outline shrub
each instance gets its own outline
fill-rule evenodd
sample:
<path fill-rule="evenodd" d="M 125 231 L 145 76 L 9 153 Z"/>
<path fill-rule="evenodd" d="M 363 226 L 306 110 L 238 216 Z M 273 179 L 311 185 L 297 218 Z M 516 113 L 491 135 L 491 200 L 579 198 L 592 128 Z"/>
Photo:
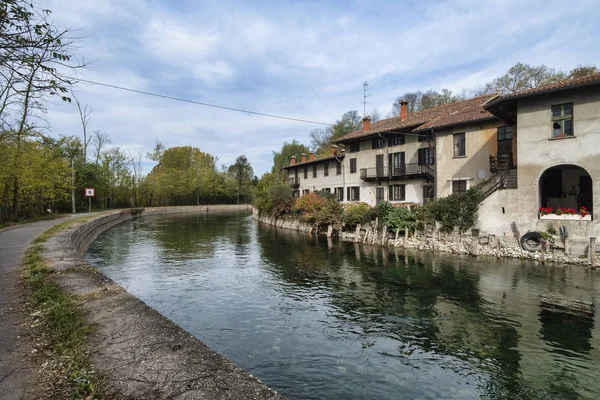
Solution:
<path fill-rule="evenodd" d="M 320 225 L 331 223 L 339 222 L 342 216 L 343 210 L 342 206 L 334 196 L 327 192 L 323 191 L 319 192 L 312 192 L 302 197 L 296 201 L 296 207 L 303 215 L 304 219 L 308 222 Z"/>
<path fill-rule="evenodd" d="M 417 214 L 405 207 L 395 207 L 390 210 L 386 217 L 384 221 L 388 228 L 393 229 L 414 229 L 417 219 Z"/>
<path fill-rule="evenodd" d="M 457 227 L 461 234 L 473 226 L 477 220 L 478 211 L 481 200 L 481 194 L 476 188 L 471 188 L 465 192 L 453 194 L 428 202 L 423 208 L 423 213 L 422 217 L 425 222 L 430 222 L 437 221 L 441 223 L 440 231 L 450 233 Z"/>
<path fill-rule="evenodd" d="M 355 228 L 357 224 L 362 224 L 370 220 L 371 207 L 366 204 L 362 203 L 353 204 L 348 207 L 344 210 L 343 217 L 342 219 L 346 226 L 350 228 Z"/>
<path fill-rule="evenodd" d="M 264 174 L 258 182 L 257 187 L 256 196 L 253 201 L 253 204 L 260 213 L 264 213 L 276 216 L 280 216 L 291 212 L 294 205 L 295 199 L 293 195 L 293 189 L 278 179 L 272 174 Z"/>
<path fill-rule="evenodd" d="M 377 204 L 376 210 L 377 208 L 377 215 L 375 216 L 379 217 L 380 221 L 385 221 L 387 220 L 390 213 L 392 213 L 394 208 L 392 204 L 388 201 L 382 201 Z"/>

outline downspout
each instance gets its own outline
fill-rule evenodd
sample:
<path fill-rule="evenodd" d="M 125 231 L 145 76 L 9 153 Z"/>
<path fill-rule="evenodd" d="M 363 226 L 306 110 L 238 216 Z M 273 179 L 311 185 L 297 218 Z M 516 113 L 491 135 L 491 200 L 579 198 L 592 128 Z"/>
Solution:
<path fill-rule="evenodd" d="M 386 144 L 385 148 L 385 154 L 384 165 L 386 161 L 387 163 L 388 161 L 388 167 L 387 194 L 387 198 L 388 199 L 384 198 L 384 201 L 388 201 L 390 197 L 389 193 L 390 187 L 391 169 L 392 167 L 390 163 L 389 165 L 389 144 L 387 139 L 379 133 L 377 134 L 384 140 Z"/>
<path fill-rule="evenodd" d="M 342 198 L 344 195 L 345 192 L 346 194 L 345 177 L 345 170 L 344 166 L 343 161 L 338 158 L 338 154 L 336 152 L 335 159 L 339 164 L 340 162 L 342 173 Z M 344 149 L 345 151 L 345 146 Z"/>

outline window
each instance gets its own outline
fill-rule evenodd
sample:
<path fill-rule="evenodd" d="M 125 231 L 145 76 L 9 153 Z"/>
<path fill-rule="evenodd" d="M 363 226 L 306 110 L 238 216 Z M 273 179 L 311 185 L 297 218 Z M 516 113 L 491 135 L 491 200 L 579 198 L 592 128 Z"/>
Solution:
<path fill-rule="evenodd" d="M 372 139 L 372 149 L 376 149 L 385 147 L 385 139 L 381 137 L 378 136 Z"/>
<path fill-rule="evenodd" d="M 424 204 L 426 202 L 434 199 L 434 186 L 432 185 L 424 185 L 423 188 L 423 200 Z"/>
<path fill-rule="evenodd" d="M 324 164 L 324 176 L 328 176 L 329 174 L 329 161 L 325 161 Z"/>
<path fill-rule="evenodd" d="M 316 178 L 317 176 L 317 166 L 315 163 L 312 167 L 312 174 L 313 178 Z"/>
<path fill-rule="evenodd" d="M 452 182 L 452 191 L 453 193 L 457 193 L 466 192 L 467 188 L 467 181 L 465 180 L 456 180 Z"/>
<path fill-rule="evenodd" d="M 350 173 L 355 173 L 357 170 L 357 163 L 356 158 L 351 158 L 350 161 Z"/>
<path fill-rule="evenodd" d="M 501 126 L 503 127 L 498 127 L 497 131 L 498 135 L 498 141 L 505 140 L 509 140 L 513 138 L 513 134 L 512 127 L 510 126 Z"/>
<path fill-rule="evenodd" d="M 391 136 L 388 143 L 389 143 L 390 146 L 394 146 L 401 145 L 405 144 L 405 135 L 400 134 L 396 134 Z"/>
<path fill-rule="evenodd" d="M 308 166 L 304 166 L 304 179 L 307 179 L 308 177 Z"/>
<path fill-rule="evenodd" d="M 298 198 L 300 197 L 300 193 L 299 190 L 294 190 L 293 194 L 294 198 Z"/>
<path fill-rule="evenodd" d="M 342 171 L 342 166 L 341 162 L 337 161 L 336 162 L 336 173 L 337 175 L 341 175 Z"/>
<path fill-rule="evenodd" d="M 343 187 L 337 187 L 336 189 L 335 187 L 335 192 L 336 196 L 339 201 L 343 201 L 344 199 L 344 192 Z"/>
<path fill-rule="evenodd" d="M 428 134 L 420 134 L 418 137 L 418 142 L 423 142 L 428 140 L 429 136 Z"/>
<path fill-rule="evenodd" d="M 398 168 L 402 167 L 405 163 L 405 152 L 400 152 L 396 153 L 393 153 L 392 157 L 393 161 L 393 166 L 394 168 Z"/>
<path fill-rule="evenodd" d="M 348 187 L 347 190 L 347 197 L 348 201 L 359 201 L 360 199 L 360 192 L 359 187 Z"/>
<path fill-rule="evenodd" d="M 433 153 L 431 148 L 424 148 L 418 150 L 418 164 L 421 165 L 430 165 L 434 164 L 434 160 Z"/>
<path fill-rule="evenodd" d="M 350 153 L 355 152 L 359 152 L 360 150 L 360 142 L 356 141 L 357 142 L 353 142 L 349 143 L 349 150 L 348 150 Z"/>
<path fill-rule="evenodd" d="M 384 188 L 382 187 L 377 187 L 376 190 L 376 204 L 379 204 L 380 202 L 384 201 Z"/>
<path fill-rule="evenodd" d="M 462 157 L 466 156 L 466 152 L 465 133 L 458 133 L 453 135 L 453 147 L 454 151 L 453 156 L 456 157 Z"/>
<path fill-rule="evenodd" d="M 302 192 L 302 196 L 308 195 L 310 192 L 310 190 L 308 189 L 304 189 Z"/>
<path fill-rule="evenodd" d="M 552 116 L 552 134 L 554 138 L 565 137 L 574 135 L 573 128 L 573 103 L 564 103 L 566 104 L 553 105 L 551 106 Z"/>
<path fill-rule="evenodd" d="M 389 186 L 389 197 L 388 197 L 390 201 L 404 201 L 405 199 L 405 185 L 393 185 Z"/>
<path fill-rule="evenodd" d="M 328 193 L 331 193 L 331 188 L 325 188 L 323 189 L 322 190 Z"/>

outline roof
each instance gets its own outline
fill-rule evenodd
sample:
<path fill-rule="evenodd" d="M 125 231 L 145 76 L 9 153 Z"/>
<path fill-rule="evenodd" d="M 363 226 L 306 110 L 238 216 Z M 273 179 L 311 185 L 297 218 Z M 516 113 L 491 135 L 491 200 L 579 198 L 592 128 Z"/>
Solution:
<path fill-rule="evenodd" d="M 494 105 L 510 100 L 526 97 L 536 96 L 557 91 L 565 90 L 579 87 L 600 84 L 600 73 L 595 73 L 578 78 L 565 80 L 545 85 L 540 86 L 536 88 L 529 89 L 505 95 L 500 96 L 487 104 L 484 108 L 488 109 Z"/>
<path fill-rule="evenodd" d="M 302 166 L 318 162 L 336 159 L 337 158 L 343 158 L 345 154 L 344 153 L 340 153 L 339 155 L 333 156 L 324 157 L 316 158 L 313 160 L 309 160 L 302 162 L 298 162 L 294 164 L 290 164 L 283 167 L 280 169 L 286 169 L 292 167 Z"/>
<path fill-rule="evenodd" d="M 371 125 L 371 129 L 365 131 L 361 129 L 348 134 L 334 141 L 337 143 L 349 141 L 374 135 L 382 132 L 399 131 L 413 131 L 417 132 L 431 129 L 456 125 L 469 122 L 497 118 L 483 108 L 484 104 L 497 97 L 497 94 L 491 94 L 469 99 L 455 102 L 423 110 L 417 112 L 409 113 L 407 118 L 402 120 L 399 116 L 382 120 Z"/>

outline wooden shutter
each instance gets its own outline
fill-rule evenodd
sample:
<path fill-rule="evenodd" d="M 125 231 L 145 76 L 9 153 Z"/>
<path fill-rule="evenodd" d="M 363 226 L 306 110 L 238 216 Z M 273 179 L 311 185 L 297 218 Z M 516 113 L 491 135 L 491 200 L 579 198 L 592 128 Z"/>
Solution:
<path fill-rule="evenodd" d="M 405 197 L 405 186 L 407 185 L 402 185 L 400 186 L 401 194 L 401 199 L 403 202 L 406 198 Z"/>
<path fill-rule="evenodd" d="M 393 200 L 393 194 L 394 186 L 388 186 L 388 200 L 391 201 Z"/>

